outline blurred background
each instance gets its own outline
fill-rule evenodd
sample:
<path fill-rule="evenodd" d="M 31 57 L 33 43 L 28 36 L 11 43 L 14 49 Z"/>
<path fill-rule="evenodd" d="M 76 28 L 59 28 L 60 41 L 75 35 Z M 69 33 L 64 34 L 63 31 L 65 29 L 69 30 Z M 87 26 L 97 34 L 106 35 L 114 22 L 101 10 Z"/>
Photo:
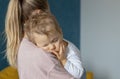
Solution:
<path fill-rule="evenodd" d="M 80 46 L 82 57 L 86 70 L 92 71 L 94 74 L 94 79 L 120 79 L 120 74 L 119 76 L 120 71 L 119 67 L 120 67 L 120 30 L 120 0 L 81 0 L 81 19 L 80 28 L 81 26 L 80 33 L 81 38 L 80 45 Z"/>

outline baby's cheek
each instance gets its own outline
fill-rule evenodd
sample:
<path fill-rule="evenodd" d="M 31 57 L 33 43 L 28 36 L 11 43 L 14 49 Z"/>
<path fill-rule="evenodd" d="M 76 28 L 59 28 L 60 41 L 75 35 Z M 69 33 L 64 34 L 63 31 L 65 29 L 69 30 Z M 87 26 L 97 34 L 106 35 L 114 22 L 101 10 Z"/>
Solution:
<path fill-rule="evenodd" d="M 49 50 L 45 50 L 44 48 L 44 51 L 48 52 L 46 53 L 51 53 L 51 51 Z"/>
<path fill-rule="evenodd" d="M 44 47 L 42 47 L 43 50 L 47 52 L 49 52 L 48 48 Z"/>
<path fill-rule="evenodd" d="M 56 47 L 55 51 L 58 52 L 60 51 L 60 46 Z"/>

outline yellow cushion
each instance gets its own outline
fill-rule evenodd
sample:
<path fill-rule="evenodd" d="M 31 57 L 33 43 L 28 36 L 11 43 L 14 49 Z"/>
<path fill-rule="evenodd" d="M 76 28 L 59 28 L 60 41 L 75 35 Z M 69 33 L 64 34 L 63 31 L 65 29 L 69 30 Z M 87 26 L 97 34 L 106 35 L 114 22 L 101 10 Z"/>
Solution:
<path fill-rule="evenodd" d="M 12 67 L 9 66 L 1 71 L 0 72 L 0 79 L 19 79 L 18 76 L 18 74 L 17 69 L 16 69 Z M 87 71 L 86 78 L 87 79 L 93 79 L 93 73 L 89 71 Z"/>
<path fill-rule="evenodd" d="M 17 70 L 14 68 L 9 66 L 1 71 L 0 72 L 0 79 L 19 79 L 18 76 Z"/>
<path fill-rule="evenodd" d="M 87 71 L 86 78 L 87 79 L 93 79 L 93 73 L 89 71 Z"/>

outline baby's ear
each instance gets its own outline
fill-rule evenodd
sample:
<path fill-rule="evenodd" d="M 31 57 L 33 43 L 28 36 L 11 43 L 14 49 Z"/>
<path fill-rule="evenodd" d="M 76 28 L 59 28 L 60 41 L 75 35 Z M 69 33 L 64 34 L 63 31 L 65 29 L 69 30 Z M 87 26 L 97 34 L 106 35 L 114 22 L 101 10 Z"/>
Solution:
<path fill-rule="evenodd" d="M 64 47 L 68 46 L 68 42 L 64 40 L 63 39 L 63 44 L 66 46 Z"/>
<path fill-rule="evenodd" d="M 40 9 L 37 9 L 33 11 L 32 14 L 33 15 L 34 15 L 38 14 L 42 12 Z"/>

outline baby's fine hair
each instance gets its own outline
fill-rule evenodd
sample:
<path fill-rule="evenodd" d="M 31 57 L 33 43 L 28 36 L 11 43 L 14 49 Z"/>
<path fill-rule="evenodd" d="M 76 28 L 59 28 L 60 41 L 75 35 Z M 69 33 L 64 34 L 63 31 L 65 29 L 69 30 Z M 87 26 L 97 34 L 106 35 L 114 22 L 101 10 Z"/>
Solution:
<path fill-rule="evenodd" d="M 63 37 L 61 28 L 60 27 L 55 17 L 55 16 L 52 15 L 52 14 L 44 12 L 40 12 L 42 13 L 38 13 L 31 15 L 24 25 L 24 30 L 28 37 L 30 41 L 34 42 L 34 38 L 33 33 L 46 35 L 49 37 L 50 37 L 58 33 L 58 35 L 59 33 L 61 37 Z"/>

